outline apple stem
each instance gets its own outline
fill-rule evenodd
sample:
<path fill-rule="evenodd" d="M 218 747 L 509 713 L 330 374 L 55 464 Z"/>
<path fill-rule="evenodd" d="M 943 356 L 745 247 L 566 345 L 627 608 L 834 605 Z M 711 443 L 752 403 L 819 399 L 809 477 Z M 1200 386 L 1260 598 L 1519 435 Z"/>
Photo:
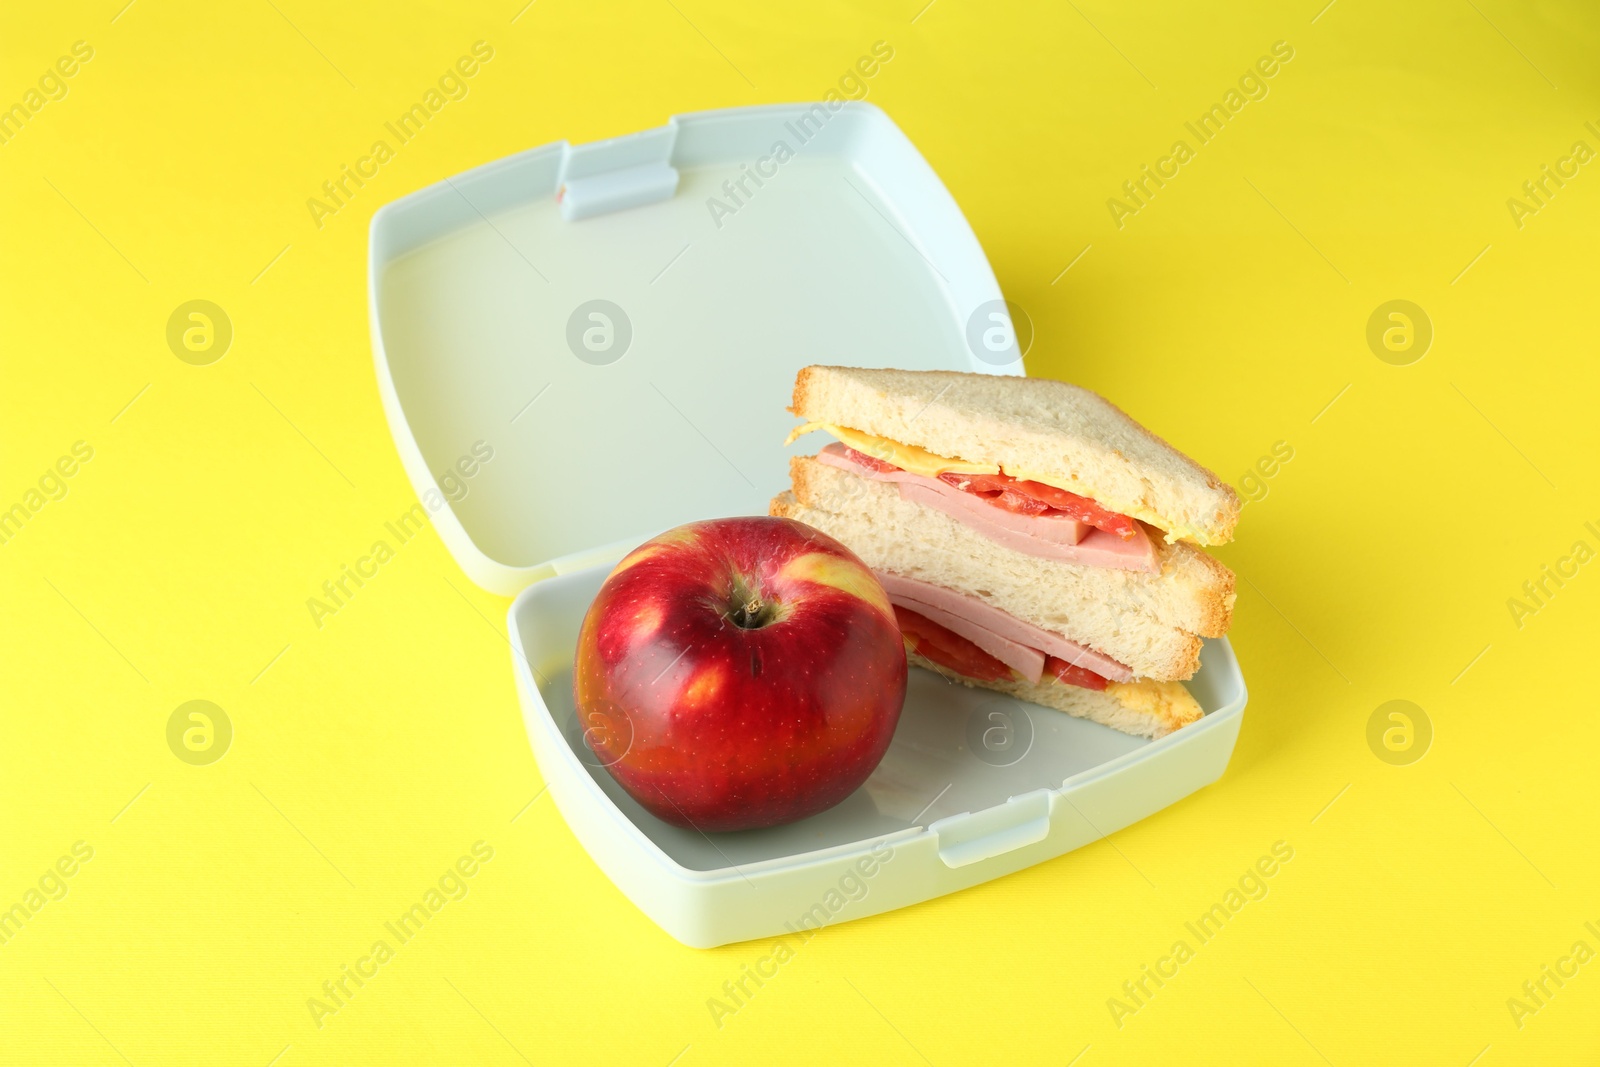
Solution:
<path fill-rule="evenodd" d="M 730 614 L 729 618 L 737 627 L 748 629 L 759 627 L 764 621 L 764 602 L 757 596 L 752 596 L 744 603 L 733 610 Z"/>
<path fill-rule="evenodd" d="M 741 629 L 750 630 L 760 629 L 779 620 L 784 615 L 782 602 L 765 599 L 761 594 L 758 584 L 742 575 L 736 575 L 728 592 L 724 618 Z"/>

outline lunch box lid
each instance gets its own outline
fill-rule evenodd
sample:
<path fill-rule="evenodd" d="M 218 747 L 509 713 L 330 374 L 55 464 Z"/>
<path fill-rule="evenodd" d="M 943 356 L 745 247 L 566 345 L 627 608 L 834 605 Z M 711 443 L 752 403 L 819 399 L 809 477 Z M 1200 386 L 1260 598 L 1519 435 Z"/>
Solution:
<path fill-rule="evenodd" d="M 797 370 L 814 363 L 1022 374 L 1022 347 L 986 257 L 959 208 L 927 162 L 884 112 L 869 103 L 837 102 L 737 108 L 674 117 L 661 127 L 585 145 L 554 143 L 483 165 L 383 206 L 370 224 L 369 297 L 374 354 L 383 406 L 405 470 L 443 541 L 470 579 L 489 591 L 511 596 L 533 582 L 617 555 L 659 531 L 694 519 L 766 513 L 769 498 L 788 487 L 788 455 L 814 452 L 818 441 L 783 442 L 796 420 L 786 412 Z"/>

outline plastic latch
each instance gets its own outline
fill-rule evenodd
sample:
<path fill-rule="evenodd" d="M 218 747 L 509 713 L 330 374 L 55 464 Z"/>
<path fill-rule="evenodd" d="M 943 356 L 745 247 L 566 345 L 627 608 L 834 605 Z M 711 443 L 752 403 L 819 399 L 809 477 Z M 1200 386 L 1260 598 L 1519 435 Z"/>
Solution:
<path fill-rule="evenodd" d="M 1050 790 L 1042 789 L 1009 798 L 1005 804 L 975 812 L 951 816 L 932 823 L 928 829 L 937 834 L 939 858 L 949 867 L 956 868 L 1003 854 L 1042 840 L 1048 835 L 1050 824 Z"/>
<path fill-rule="evenodd" d="M 558 192 L 563 218 L 569 221 L 620 210 L 670 198 L 676 191 L 679 176 L 675 169 L 663 163 L 656 163 L 569 182 Z"/>
<path fill-rule="evenodd" d="M 564 219 L 571 221 L 667 199 L 675 194 L 679 178 L 677 170 L 669 165 L 678 127 L 670 125 L 583 146 L 566 146 L 559 179 L 557 196 Z"/>

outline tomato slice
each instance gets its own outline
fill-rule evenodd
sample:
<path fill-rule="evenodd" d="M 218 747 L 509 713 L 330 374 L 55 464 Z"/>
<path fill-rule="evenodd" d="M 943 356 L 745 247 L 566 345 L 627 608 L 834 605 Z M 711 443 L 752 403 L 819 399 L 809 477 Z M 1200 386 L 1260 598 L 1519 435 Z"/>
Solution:
<path fill-rule="evenodd" d="M 983 499 L 994 505 L 1015 513 L 1027 515 L 1049 515 L 1073 519 L 1128 540 L 1136 536 L 1137 524 L 1131 517 L 1107 510 L 1091 499 L 1040 482 L 1018 479 L 1003 473 L 994 475 L 945 473 L 937 476 L 941 481 Z M 854 463 L 880 473 L 896 472 L 903 468 L 844 445 L 845 455 Z"/>
<path fill-rule="evenodd" d="M 1007 510 L 1023 514 L 1052 514 L 1074 519 L 1128 540 L 1135 536 L 1137 528 L 1133 518 L 1104 509 L 1091 499 L 1040 482 L 1017 479 L 1005 474 L 993 475 L 979 475 L 946 473 L 939 475 L 940 480 L 971 493 Z"/>
<path fill-rule="evenodd" d="M 964 676 L 983 681 L 1009 680 L 1014 677 L 1012 669 L 963 637 L 915 612 L 897 605 L 892 606 L 908 649 L 939 665 Z"/>
<path fill-rule="evenodd" d="M 1109 682 L 1106 678 L 1083 667 L 1075 665 L 1054 656 L 1046 656 L 1045 673 L 1053 676 L 1062 683 L 1092 690 L 1103 691 Z"/>

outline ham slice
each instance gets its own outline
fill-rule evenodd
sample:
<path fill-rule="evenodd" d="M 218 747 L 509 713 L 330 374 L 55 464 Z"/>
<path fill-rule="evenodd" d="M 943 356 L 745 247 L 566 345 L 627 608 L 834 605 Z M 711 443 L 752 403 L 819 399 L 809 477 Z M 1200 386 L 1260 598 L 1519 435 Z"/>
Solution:
<path fill-rule="evenodd" d="M 960 615 L 953 614 L 936 606 L 908 596 L 890 593 L 891 604 L 910 610 L 964 638 L 1035 684 L 1042 679 L 1046 656 L 1043 652 L 979 625 Z M 888 576 L 879 573 L 880 581 Z"/>
<path fill-rule="evenodd" d="M 1029 555 L 1081 565 L 1159 573 L 1154 546 L 1143 526 L 1136 523 L 1136 537 L 1125 539 L 1068 518 L 1017 514 L 940 480 L 903 470 L 877 471 L 851 461 L 842 443 L 829 443 L 816 456 L 820 462 L 872 480 L 896 483 L 902 498 L 933 508 L 972 528 L 998 544 Z"/>
<path fill-rule="evenodd" d="M 884 571 L 874 572 L 892 602 L 922 615 L 973 643 L 1035 684 L 1041 680 L 1047 654 L 1115 681 L 1128 682 L 1135 679 L 1130 667 L 1057 634 L 1021 620 L 970 595 L 918 580 Z"/>

